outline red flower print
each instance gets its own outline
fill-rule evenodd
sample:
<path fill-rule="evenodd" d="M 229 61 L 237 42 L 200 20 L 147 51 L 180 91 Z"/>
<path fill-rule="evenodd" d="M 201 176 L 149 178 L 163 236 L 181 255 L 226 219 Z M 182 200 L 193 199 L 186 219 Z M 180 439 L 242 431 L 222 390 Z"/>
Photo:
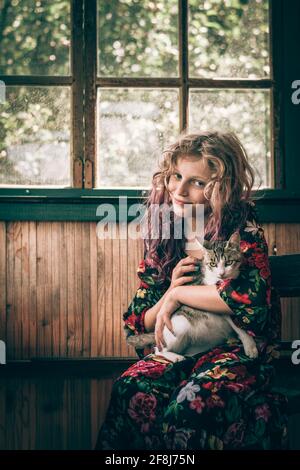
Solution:
<path fill-rule="evenodd" d="M 131 376 L 132 377 L 136 377 L 140 376 L 145 377 L 149 377 L 153 379 L 156 379 L 162 376 L 165 370 L 168 365 L 166 364 L 159 363 L 155 361 L 147 361 L 141 360 L 134 364 L 121 375 L 121 377 Z"/>
<path fill-rule="evenodd" d="M 267 267 L 263 267 L 265 268 L 260 269 L 260 276 L 264 279 L 268 279 L 266 278 L 270 277 L 270 269 Z"/>
<path fill-rule="evenodd" d="M 262 418 L 263 418 L 266 423 L 271 415 L 271 413 L 268 404 L 265 403 L 265 404 L 260 405 L 255 408 L 255 412 L 256 416 L 257 419 Z"/>
<path fill-rule="evenodd" d="M 250 243 L 246 241 L 242 240 L 240 243 L 240 248 L 242 252 L 245 252 L 249 250 L 250 249 L 251 249 L 255 248 L 256 244 L 257 243 Z"/>
<path fill-rule="evenodd" d="M 251 304 L 251 302 L 249 298 L 248 294 L 239 294 L 238 292 L 234 291 L 232 291 L 231 295 L 232 299 L 238 302 L 247 304 Z"/>
<path fill-rule="evenodd" d="M 258 268 L 262 268 L 268 266 L 268 259 L 266 254 L 264 253 L 256 253 L 254 254 L 255 260 L 255 264 Z"/>
<path fill-rule="evenodd" d="M 142 425 L 140 431 L 144 433 L 149 431 L 149 426 L 151 421 L 154 421 L 156 417 L 155 412 L 157 401 L 154 395 L 141 392 L 138 392 L 130 399 L 128 413 L 131 418 L 138 423 Z"/>
<path fill-rule="evenodd" d="M 127 326 L 128 325 L 132 325 L 133 327 L 135 326 L 136 316 L 134 312 L 132 312 L 127 318 L 125 322 Z"/>
<path fill-rule="evenodd" d="M 137 271 L 137 273 L 144 273 L 146 268 L 145 261 L 146 260 L 142 260 L 139 264 Z"/>
<path fill-rule="evenodd" d="M 210 381 L 202 384 L 202 388 L 208 389 L 208 390 L 212 389 L 214 384 L 212 384 L 214 383 Z"/>
<path fill-rule="evenodd" d="M 229 444 L 233 446 L 239 447 L 242 442 L 243 442 L 244 438 L 244 434 L 246 427 L 245 423 L 242 420 L 241 422 L 237 422 L 230 425 L 225 434 L 223 440 L 224 444 Z"/>
<path fill-rule="evenodd" d="M 205 404 L 202 398 L 203 397 L 198 397 L 196 398 L 190 402 L 190 408 L 194 410 L 196 410 L 197 413 L 200 414 L 202 413 L 202 410 L 205 406 Z"/>
<path fill-rule="evenodd" d="M 226 382 L 225 384 L 224 382 L 224 387 L 234 392 L 234 393 L 238 393 L 244 390 L 244 385 L 239 383 L 233 382 Z"/>
<path fill-rule="evenodd" d="M 230 285 L 231 281 L 231 279 L 224 279 L 226 280 L 218 281 L 216 285 L 218 290 L 222 291 L 224 289 L 229 285 Z"/>
<path fill-rule="evenodd" d="M 145 288 L 145 289 L 149 288 L 149 286 L 146 282 L 142 281 L 141 280 L 140 287 L 141 288 Z"/>
<path fill-rule="evenodd" d="M 213 394 L 206 400 L 206 404 L 208 408 L 220 407 L 223 408 L 225 407 L 225 403 L 224 402 L 218 395 L 214 394 Z"/>

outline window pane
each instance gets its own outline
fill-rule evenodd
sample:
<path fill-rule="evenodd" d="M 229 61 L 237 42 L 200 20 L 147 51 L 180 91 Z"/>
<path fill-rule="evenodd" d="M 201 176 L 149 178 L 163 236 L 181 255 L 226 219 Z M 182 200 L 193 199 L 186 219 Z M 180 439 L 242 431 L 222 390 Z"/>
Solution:
<path fill-rule="evenodd" d="M 242 90 L 191 90 L 190 97 L 190 123 L 189 130 L 191 131 L 216 129 L 226 131 L 231 130 L 235 132 L 240 139 L 248 154 L 255 171 L 255 186 L 266 187 L 272 187 L 270 175 L 271 171 L 270 156 L 270 91 Z"/>
<path fill-rule="evenodd" d="M 102 89 L 98 94 L 98 178 L 97 187 L 149 187 L 151 183 L 151 177 L 162 151 L 169 142 L 170 138 L 177 136 L 179 130 L 178 103 L 178 94 L 177 90 L 161 89 L 150 90 L 140 89 Z"/>
<path fill-rule="evenodd" d="M 17 87 L 9 86 L 6 90 L 6 102 L 0 107 L 0 184 L 41 185 L 70 185 L 70 151 L 69 147 L 70 135 L 70 90 L 65 87 Z"/>
<path fill-rule="evenodd" d="M 243 1 L 229 0 L 189 0 L 189 60 L 190 76 L 210 78 L 226 77 L 237 78 L 265 78 L 270 76 L 269 61 L 268 29 L 269 17 L 268 0 L 247 0 Z"/>
<path fill-rule="evenodd" d="M 104 1 L 98 0 L 98 43 L 99 53 L 98 75 L 105 76 L 115 76 L 120 77 L 124 76 L 167 77 L 173 77 L 178 76 L 178 0 L 144 2 L 128 0 L 116 0 Z"/>
<path fill-rule="evenodd" d="M 19 75 L 70 75 L 69 57 L 70 47 L 70 0 L 0 0 L 0 23 L 1 27 L 0 36 L 0 73 L 8 75 L 12 74 Z"/>

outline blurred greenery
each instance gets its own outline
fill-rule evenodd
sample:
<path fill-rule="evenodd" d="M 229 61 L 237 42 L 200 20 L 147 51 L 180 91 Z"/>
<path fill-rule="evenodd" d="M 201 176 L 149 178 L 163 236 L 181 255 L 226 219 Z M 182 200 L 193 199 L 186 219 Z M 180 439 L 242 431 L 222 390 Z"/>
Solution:
<path fill-rule="evenodd" d="M 98 94 L 98 186 L 150 186 L 152 171 L 164 147 L 178 132 L 178 99 L 176 90 L 151 90 L 101 89 Z M 0 184 L 49 184 L 69 185 L 70 92 L 67 88 L 47 87 L 44 91 L 39 87 L 20 87 L 19 90 L 7 90 L 7 102 L 0 105 Z M 194 77 L 217 78 L 264 78 L 269 76 L 268 23 L 268 2 L 264 0 L 189 0 L 189 74 Z M 102 76 L 131 77 L 178 77 L 178 0 L 98 0 L 98 74 Z M 70 0 L 0 0 L 0 73 L 22 75 L 68 75 L 70 71 Z M 227 98 L 218 102 L 219 106 L 206 106 L 203 100 L 190 107 L 190 120 L 194 130 L 212 126 L 222 129 L 230 127 L 235 130 L 248 150 L 252 162 L 257 163 L 264 186 L 270 186 L 268 174 L 270 151 L 270 122 L 269 107 L 259 91 L 249 90 L 248 95 L 235 106 Z M 214 112 L 213 119 L 207 119 L 208 108 Z M 61 164 L 54 164 L 57 160 L 61 151 Z M 256 105 L 250 109 L 249 102 L 253 99 Z M 228 94 L 234 102 L 236 94 Z M 206 99 L 210 100 L 212 95 L 207 93 Z M 49 171 L 52 165 L 57 171 Z M 141 159 L 148 163 L 142 166 Z"/>

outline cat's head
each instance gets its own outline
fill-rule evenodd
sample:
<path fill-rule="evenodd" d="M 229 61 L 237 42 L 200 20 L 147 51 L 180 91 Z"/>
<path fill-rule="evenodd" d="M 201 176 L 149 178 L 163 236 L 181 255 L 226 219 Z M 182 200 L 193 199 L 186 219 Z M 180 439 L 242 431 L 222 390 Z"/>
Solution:
<path fill-rule="evenodd" d="M 233 279 L 237 278 L 240 272 L 240 267 L 243 259 L 243 255 L 240 249 L 240 236 L 238 232 L 234 232 L 228 241 L 215 241 L 211 242 L 205 240 L 202 245 L 202 252 L 203 256 L 202 265 L 203 283 L 210 285 L 214 285 L 217 281 L 225 279 Z"/>

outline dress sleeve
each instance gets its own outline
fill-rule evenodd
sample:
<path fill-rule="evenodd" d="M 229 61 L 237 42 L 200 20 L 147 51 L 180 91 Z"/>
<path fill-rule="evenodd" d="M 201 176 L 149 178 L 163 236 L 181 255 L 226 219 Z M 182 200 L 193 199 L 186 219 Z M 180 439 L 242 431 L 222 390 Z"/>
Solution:
<path fill-rule="evenodd" d="M 253 336 L 268 336 L 270 315 L 271 315 L 271 275 L 268 256 L 268 247 L 264 235 L 263 229 L 259 226 L 255 220 L 248 220 L 243 227 L 239 230 L 241 240 L 240 246 L 244 256 L 244 260 L 241 267 L 239 276 L 235 279 L 229 279 L 217 282 L 217 289 L 221 297 L 233 311 L 232 320 L 237 326 L 247 331 L 247 333 Z"/>
<path fill-rule="evenodd" d="M 124 327 L 126 338 L 131 335 L 136 335 L 146 333 L 144 323 L 144 318 L 147 311 L 157 303 L 164 294 L 168 288 L 166 280 L 159 282 L 154 280 L 153 274 L 157 274 L 157 269 L 152 267 L 143 259 L 139 264 L 137 271 L 137 274 L 140 280 L 139 286 L 127 310 L 123 315 Z M 137 354 L 141 358 L 148 354 L 152 351 L 151 346 L 143 349 L 136 349 Z"/>

